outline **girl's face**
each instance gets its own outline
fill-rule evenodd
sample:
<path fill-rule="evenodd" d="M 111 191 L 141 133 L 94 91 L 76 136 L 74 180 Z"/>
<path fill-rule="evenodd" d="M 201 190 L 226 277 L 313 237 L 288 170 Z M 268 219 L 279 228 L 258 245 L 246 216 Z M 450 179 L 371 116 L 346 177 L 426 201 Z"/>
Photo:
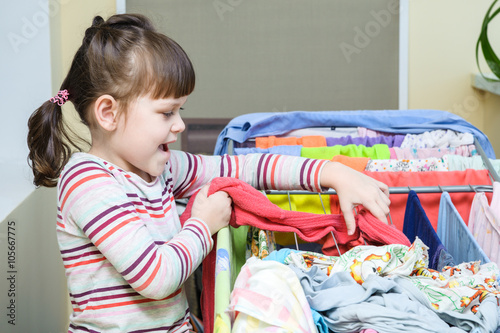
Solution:
<path fill-rule="evenodd" d="M 114 161 L 109 161 L 128 171 L 134 172 L 147 181 L 151 181 L 153 177 L 159 176 L 163 171 L 170 156 L 169 145 L 177 141 L 177 135 L 185 129 L 185 125 L 180 116 L 180 109 L 187 100 L 187 96 L 178 98 L 154 99 L 147 97 L 141 97 L 136 101 L 131 103 L 126 115 L 119 118 L 117 130 L 111 141 Z"/>

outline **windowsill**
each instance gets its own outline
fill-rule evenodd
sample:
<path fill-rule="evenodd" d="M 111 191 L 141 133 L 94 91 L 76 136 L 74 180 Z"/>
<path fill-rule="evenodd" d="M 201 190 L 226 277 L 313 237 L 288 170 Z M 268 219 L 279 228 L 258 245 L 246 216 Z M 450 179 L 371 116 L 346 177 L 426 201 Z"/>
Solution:
<path fill-rule="evenodd" d="M 479 73 L 474 73 L 476 74 L 472 74 L 472 86 L 478 89 L 492 93 L 498 95 L 500 95 L 500 82 L 492 82 L 488 81 Z M 485 73 L 485 77 L 496 79 L 496 76 L 493 75 L 495 74 L 489 73 Z"/>

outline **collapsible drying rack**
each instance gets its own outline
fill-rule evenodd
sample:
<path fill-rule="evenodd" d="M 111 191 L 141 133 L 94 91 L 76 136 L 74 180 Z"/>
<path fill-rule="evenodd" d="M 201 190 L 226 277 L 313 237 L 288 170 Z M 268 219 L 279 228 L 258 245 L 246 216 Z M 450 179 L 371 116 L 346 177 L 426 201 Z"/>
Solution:
<path fill-rule="evenodd" d="M 419 186 L 397 187 L 389 187 L 389 194 L 407 194 L 411 191 L 418 193 L 441 193 L 446 192 L 450 193 L 469 192 L 493 192 L 493 185 L 474 185 L 468 184 L 466 185 L 453 185 L 443 186 L 439 185 L 431 186 Z M 326 215 L 326 210 L 321 195 L 336 195 L 337 193 L 334 189 L 330 189 L 321 193 L 317 192 L 295 190 L 291 191 L 271 190 L 264 190 L 263 192 L 267 195 L 287 195 L 290 209 L 292 211 L 291 195 L 318 195 L 324 212 Z M 500 178 L 476 137 L 474 137 L 474 144 L 478 153 L 487 169 L 491 182 L 500 182 Z M 340 251 L 334 235 L 332 231 L 331 234 L 338 252 L 340 255 Z M 299 250 L 297 235 L 294 233 L 296 249 Z M 388 218 L 392 226 L 393 224 L 392 219 L 389 212 Z M 231 147 L 231 154 L 233 154 L 234 144 Z"/>
<path fill-rule="evenodd" d="M 430 186 L 389 187 L 389 193 L 394 194 L 404 194 L 414 190 L 417 193 L 441 193 L 446 191 L 450 193 L 459 192 L 492 192 L 493 188 L 492 184 L 496 181 L 500 182 L 500 178 L 476 137 L 474 137 L 474 144 L 478 153 L 481 157 L 490 177 L 491 184 L 478 185 L 464 184 L 460 184 L 449 186 L 439 186 L 441 185 Z M 290 209 L 292 208 L 290 196 L 298 194 L 317 195 L 319 196 L 325 215 L 326 211 L 321 195 L 337 195 L 336 190 L 330 189 L 324 192 L 320 192 L 298 191 L 296 190 L 290 191 L 266 190 L 262 193 L 273 195 L 287 195 Z M 229 272 L 223 271 L 219 272 L 216 282 L 215 290 L 217 290 L 217 286 L 223 286 L 229 294 L 232 289 L 232 285 L 237 274 L 235 265 L 229 263 Z M 227 246 L 229 251 L 229 258 L 235 254 L 233 250 L 232 239 L 230 228 L 222 228 L 217 235 L 217 252 Z M 221 310 L 226 308 L 229 304 L 229 300 L 215 293 L 215 314 L 219 308 L 222 321 L 229 325 L 229 316 Z M 229 139 L 227 152 L 231 155 L 234 155 L 235 142 Z M 243 147 L 244 144 L 255 140 L 251 138 L 245 141 L 242 145 L 238 144 L 238 147 Z M 337 252 L 341 255 L 336 240 L 332 232 L 333 239 L 337 247 Z M 295 245 L 298 249 L 297 235 L 295 233 Z M 392 225 L 392 220 L 389 215 L 390 221 Z M 354 210 L 357 213 L 356 207 Z"/>

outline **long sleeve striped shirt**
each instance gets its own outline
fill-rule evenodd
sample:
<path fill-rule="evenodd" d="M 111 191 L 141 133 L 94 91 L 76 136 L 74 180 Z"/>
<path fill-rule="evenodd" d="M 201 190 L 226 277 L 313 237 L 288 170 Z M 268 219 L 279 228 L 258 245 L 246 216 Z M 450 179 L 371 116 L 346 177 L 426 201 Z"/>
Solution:
<path fill-rule="evenodd" d="M 162 174 L 149 182 L 108 162 L 87 153 L 75 153 L 62 171 L 58 184 L 57 236 L 67 278 L 72 308 L 69 332 L 185 332 L 189 330 L 189 310 L 183 284 L 212 249 L 213 243 L 208 226 L 201 219 L 191 218 L 181 227 L 175 204 L 175 199 L 190 196 L 215 177 L 236 177 L 259 189 L 303 190 L 320 191 L 319 176 L 325 161 L 289 156 L 265 154 L 254 154 L 243 156 L 200 156 L 174 150 Z"/>

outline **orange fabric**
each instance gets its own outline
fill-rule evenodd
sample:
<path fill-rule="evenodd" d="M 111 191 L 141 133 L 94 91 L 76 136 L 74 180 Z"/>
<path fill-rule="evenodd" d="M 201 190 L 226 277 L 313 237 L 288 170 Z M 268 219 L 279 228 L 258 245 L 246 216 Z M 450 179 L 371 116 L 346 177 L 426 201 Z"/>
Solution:
<path fill-rule="evenodd" d="M 492 184 L 488 174 L 488 170 L 478 170 L 468 169 L 464 171 L 440 171 L 418 172 L 374 172 L 366 171 L 363 173 L 386 184 L 390 187 L 400 187 L 435 186 L 439 185 L 443 186 L 462 185 L 490 185 Z M 441 193 L 417 193 L 423 207 L 431 223 L 435 230 L 437 228 L 439 208 Z M 408 194 L 390 194 L 391 203 L 390 208 L 390 213 L 394 224 L 398 230 L 403 230 L 404 216 Z M 472 202 L 475 192 L 451 192 L 449 193 L 453 203 L 466 224 L 468 224 L 468 221 Z M 331 197 L 331 211 L 334 215 L 338 208 L 338 202 Z M 491 201 L 492 193 L 486 193 L 487 197 Z"/>
<path fill-rule="evenodd" d="M 337 155 L 332 158 L 332 161 L 341 163 L 354 169 L 361 172 L 365 171 L 367 165 L 370 159 L 371 158 L 365 157 L 351 157 L 343 155 Z"/>
<path fill-rule="evenodd" d="M 283 137 L 270 136 L 266 137 L 256 137 L 256 148 L 267 149 L 275 146 L 284 145 L 301 145 L 304 147 L 326 147 L 326 138 L 322 136 L 314 136 L 292 137 Z"/>

